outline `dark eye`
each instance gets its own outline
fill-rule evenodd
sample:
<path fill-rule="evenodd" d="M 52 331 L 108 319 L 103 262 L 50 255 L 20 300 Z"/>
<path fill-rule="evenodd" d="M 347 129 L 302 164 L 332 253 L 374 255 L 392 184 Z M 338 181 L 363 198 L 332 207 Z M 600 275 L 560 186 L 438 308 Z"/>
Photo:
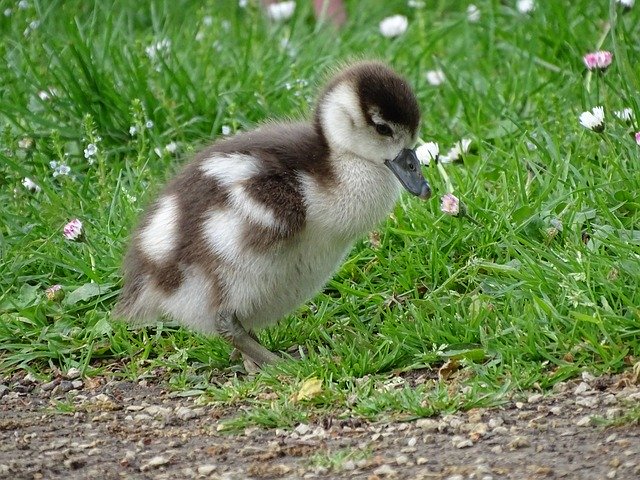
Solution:
<path fill-rule="evenodd" d="M 389 136 L 389 137 L 393 135 L 393 131 L 392 130 L 388 125 L 384 124 L 376 124 L 375 127 L 377 133 L 383 136 Z"/>
<path fill-rule="evenodd" d="M 410 164 L 409 165 L 409 170 L 411 171 L 415 171 L 416 168 L 414 164 L 412 163 Z"/>

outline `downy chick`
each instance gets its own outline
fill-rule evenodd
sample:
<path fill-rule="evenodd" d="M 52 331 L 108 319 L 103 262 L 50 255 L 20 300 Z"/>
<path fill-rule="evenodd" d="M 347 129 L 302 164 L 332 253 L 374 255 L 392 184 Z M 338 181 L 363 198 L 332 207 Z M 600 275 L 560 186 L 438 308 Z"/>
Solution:
<path fill-rule="evenodd" d="M 280 357 L 260 345 L 254 332 L 273 324 L 314 296 L 328 282 L 356 241 L 388 216 L 404 187 L 413 194 L 427 199 L 431 193 L 413 149 L 420 118 L 417 100 L 407 81 L 381 62 L 358 62 L 340 71 L 320 94 L 312 121 L 296 123 L 271 123 L 217 142 L 199 153 L 164 189 L 147 210 L 133 235 L 124 264 L 124 284 L 114 316 L 142 320 L 167 315 L 200 332 L 219 334 L 241 352 L 246 360 L 259 366 L 277 361 Z"/>

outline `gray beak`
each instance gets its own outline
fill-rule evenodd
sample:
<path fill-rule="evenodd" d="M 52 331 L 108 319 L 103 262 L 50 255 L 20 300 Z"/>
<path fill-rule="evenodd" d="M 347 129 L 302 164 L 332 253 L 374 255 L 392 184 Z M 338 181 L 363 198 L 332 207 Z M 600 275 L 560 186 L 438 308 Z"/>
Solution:
<path fill-rule="evenodd" d="M 431 190 L 429 185 L 423 176 L 420 163 L 413 149 L 404 149 L 392 160 L 385 160 L 385 165 L 393 172 L 405 189 L 414 195 L 418 196 L 423 199 L 428 199 L 431 195 Z"/>

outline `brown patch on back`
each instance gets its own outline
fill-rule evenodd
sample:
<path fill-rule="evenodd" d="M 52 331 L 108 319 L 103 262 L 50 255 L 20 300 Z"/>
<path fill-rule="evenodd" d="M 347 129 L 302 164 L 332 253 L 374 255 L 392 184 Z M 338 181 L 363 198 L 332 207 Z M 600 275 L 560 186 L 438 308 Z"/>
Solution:
<path fill-rule="evenodd" d="M 228 139 L 223 140 L 212 145 L 201 152 L 196 157 L 196 162 L 200 162 L 217 154 L 244 154 L 254 157 L 260 161 L 260 168 L 266 176 L 275 172 L 303 172 L 313 176 L 316 181 L 323 185 L 332 185 L 335 181 L 335 175 L 329 160 L 329 147 L 323 135 L 307 123 L 278 123 L 274 122 L 261 126 L 254 130 L 240 133 Z"/>

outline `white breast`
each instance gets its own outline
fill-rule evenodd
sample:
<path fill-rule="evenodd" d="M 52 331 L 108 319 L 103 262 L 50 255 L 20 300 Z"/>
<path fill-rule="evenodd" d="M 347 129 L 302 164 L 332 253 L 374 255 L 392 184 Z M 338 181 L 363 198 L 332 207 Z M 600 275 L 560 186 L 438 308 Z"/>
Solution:
<path fill-rule="evenodd" d="M 241 188 L 245 180 L 255 174 L 256 158 L 238 155 L 229 158 L 225 171 L 212 160 L 204 163 L 203 174 L 214 176 L 232 192 L 226 208 L 212 207 L 203 226 L 203 233 L 206 244 L 221 262 L 216 268 L 219 279 L 226 288 L 221 298 L 200 267 L 194 266 L 185 271 L 185 279 L 180 288 L 160 302 L 162 310 L 190 327 L 206 332 L 213 332 L 216 327 L 212 323 L 217 309 L 235 312 L 245 328 L 254 331 L 274 323 L 297 308 L 318 293 L 339 267 L 355 241 L 382 222 L 391 210 L 400 192 L 399 182 L 385 166 L 377 166 L 356 158 L 341 158 L 336 161 L 336 181 L 329 186 L 323 185 L 310 175 L 299 174 L 306 207 L 306 221 L 303 230 L 289 240 L 263 251 L 248 248 L 244 241 L 247 230 L 258 226 L 276 228 L 273 214 L 266 205 L 257 206 Z"/>
<path fill-rule="evenodd" d="M 378 168 L 359 159 L 342 158 L 337 162 L 337 186 L 329 188 L 320 184 L 312 176 L 301 175 L 307 210 L 306 228 L 293 242 L 277 251 L 245 258 L 244 272 L 252 271 L 242 283 L 248 287 L 250 291 L 235 291 L 234 303 L 246 307 L 239 316 L 246 328 L 255 329 L 271 324 L 292 311 L 319 292 L 339 267 L 355 241 L 382 222 L 390 212 L 400 193 L 400 184 L 386 166 Z"/>

